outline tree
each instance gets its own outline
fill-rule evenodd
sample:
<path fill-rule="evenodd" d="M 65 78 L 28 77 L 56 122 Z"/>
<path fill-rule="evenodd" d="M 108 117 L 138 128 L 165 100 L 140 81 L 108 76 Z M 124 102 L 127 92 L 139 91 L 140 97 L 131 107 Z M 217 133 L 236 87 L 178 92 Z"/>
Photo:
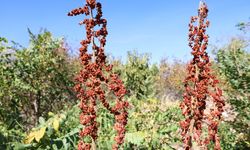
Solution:
<path fill-rule="evenodd" d="M 231 122 L 231 124 L 238 134 L 243 135 L 237 139 L 238 145 L 237 147 L 241 149 L 246 149 L 250 148 L 250 144 L 246 141 L 250 141 L 250 112 L 250 53 L 245 50 L 247 47 L 247 41 L 242 40 L 238 39 L 233 39 L 229 44 L 218 50 L 217 55 L 217 61 L 219 66 L 219 70 L 222 76 L 230 85 L 232 90 L 227 90 L 227 98 L 230 104 L 233 105 L 237 113 L 238 113 L 234 122 Z"/>
<path fill-rule="evenodd" d="M 184 78 L 186 74 L 186 63 L 185 63 L 180 60 L 174 60 L 173 64 L 166 59 L 162 59 L 160 63 L 159 69 L 159 73 L 157 75 L 156 85 L 157 89 L 157 97 L 158 97 L 163 101 L 167 101 L 172 100 L 177 101 L 175 100 L 180 100 L 182 96 L 184 91 L 183 82 Z"/>
<path fill-rule="evenodd" d="M 156 91 L 155 88 L 155 83 L 156 79 L 155 77 L 158 72 L 158 69 L 156 65 L 154 65 L 150 66 L 149 61 L 149 55 L 147 54 L 139 54 L 135 51 L 133 52 L 128 52 L 127 62 L 124 67 L 124 82 L 130 96 L 134 96 L 139 100 L 148 98 L 154 96 Z"/>
<path fill-rule="evenodd" d="M 22 118 L 21 120 L 26 126 L 28 130 L 37 123 L 40 116 L 46 116 L 49 111 L 56 111 L 62 108 L 66 104 L 75 103 L 75 95 L 72 89 L 73 84 L 72 79 L 72 74 L 68 64 L 70 61 L 66 50 L 63 46 L 63 39 L 54 39 L 51 33 L 47 31 L 37 35 L 32 34 L 29 30 L 30 38 L 30 44 L 28 48 L 24 48 L 15 51 L 10 54 L 6 53 L 9 57 L 4 57 L 9 61 L 4 61 L 1 65 L 5 70 L 2 72 L 4 73 L 1 77 L 1 82 L 5 82 L 0 87 L 3 92 L 0 96 L 2 102 L 7 106 L 2 108 L 11 113 L 3 113 L 3 120 L 13 120 L 7 116 L 16 111 L 17 116 Z"/>
<path fill-rule="evenodd" d="M 14 57 L 15 50 L 12 49 L 12 46 L 9 46 L 8 40 L 4 38 L 0 38 L 0 88 L 0 122 L 4 123 L 7 127 L 12 128 L 13 128 L 16 121 L 19 122 L 20 120 L 19 111 L 17 105 L 18 107 L 18 102 L 17 98 L 13 93 L 14 85 L 13 81 L 14 81 L 15 55 Z"/>

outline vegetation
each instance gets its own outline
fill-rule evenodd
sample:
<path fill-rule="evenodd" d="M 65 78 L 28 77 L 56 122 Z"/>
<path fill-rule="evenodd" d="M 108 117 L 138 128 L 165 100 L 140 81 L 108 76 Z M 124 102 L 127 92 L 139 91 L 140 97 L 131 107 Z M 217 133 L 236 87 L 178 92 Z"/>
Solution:
<path fill-rule="evenodd" d="M 81 139 L 78 145 L 78 150 L 85 150 L 96 149 L 96 144 L 98 136 L 98 128 L 99 128 L 97 120 L 98 118 L 98 101 L 114 116 L 115 120 L 114 124 L 114 128 L 117 132 L 117 134 L 114 138 L 115 142 L 112 147 L 113 150 L 118 150 L 119 148 L 124 142 L 128 113 L 127 111 L 129 104 L 124 98 L 126 91 L 125 87 L 122 81 L 116 73 L 112 73 L 112 65 L 106 63 L 106 56 L 104 52 L 104 46 L 106 45 L 107 27 L 107 20 L 102 18 L 102 5 L 94 0 L 90 1 L 87 0 L 85 6 L 82 8 L 75 9 L 68 13 L 69 16 L 74 16 L 84 14 L 89 18 L 84 20 L 80 24 L 85 24 L 86 32 L 86 40 L 81 41 L 80 56 L 82 68 L 79 74 L 76 78 L 75 92 L 77 92 L 77 96 L 80 101 L 79 107 L 81 108 L 80 121 L 84 128 L 79 132 Z M 113 99 L 115 102 L 112 107 L 107 99 Z M 92 54 L 88 54 L 88 47 L 92 45 Z M 95 28 L 100 27 L 100 30 Z"/>
<path fill-rule="evenodd" d="M 229 123 L 238 134 L 237 139 L 237 147 L 243 148 L 250 148 L 250 123 L 249 125 L 250 119 L 250 66 L 250 54 L 245 50 L 247 45 L 246 41 L 237 39 L 233 39 L 230 44 L 225 47 L 218 50 L 217 56 L 218 66 L 223 77 L 227 81 L 231 88 L 230 90 L 227 90 L 227 98 L 228 102 L 232 105 L 237 113 L 237 116 L 233 122 Z"/>
<path fill-rule="evenodd" d="M 192 49 L 193 58 L 187 67 L 188 74 L 184 81 L 185 92 L 183 95 L 183 101 L 180 106 L 182 108 L 182 112 L 186 119 L 180 122 L 182 130 L 181 134 L 183 137 L 184 149 L 190 149 L 194 147 L 193 145 L 196 144 L 198 148 L 206 149 L 208 144 L 213 144 L 215 150 L 221 150 L 219 135 L 218 137 L 218 128 L 220 121 L 224 108 L 225 103 L 222 98 L 222 90 L 217 87 L 218 81 L 215 76 L 211 74 L 211 65 L 209 57 L 207 51 L 206 53 L 208 42 L 208 36 L 206 33 L 206 29 L 209 25 L 209 21 L 207 19 L 208 13 L 208 9 L 205 3 L 201 1 L 198 11 L 198 16 L 191 17 L 191 22 L 189 25 L 189 45 Z M 194 25 L 196 21 L 198 25 Z"/>
<path fill-rule="evenodd" d="M 71 150 L 79 148 L 78 140 L 93 148 L 103 150 L 109 150 L 113 148 L 128 150 L 163 149 L 161 150 L 184 149 L 182 132 L 183 132 L 179 122 L 185 119 L 179 106 L 182 102 L 182 95 L 187 92 L 183 83 L 186 76 L 191 75 L 186 69 L 189 63 L 180 60 L 170 61 L 164 57 L 159 64 L 152 64 L 150 54 L 141 54 L 135 51 L 128 52 L 125 63 L 118 59 L 109 59 L 101 49 L 105 46 L 96 41 L 96 57 L 88 61 L 70 54 L 66 42 L 63 38 L 55 38 L 51 32 L 45 30 L 36 35 L 28 30 L 30 41 L 28 47 L 24 47 L 14 42 L 9 42 L 6 38 L 0 37 L 0 149 L 15 150 L 37 149 L 44 150 L 56 149 L 54 150 Z M 224 91 L 222 97 L 225 101 L 224 111 L 221 115 L 221 121 L 218 127 L 217 134 L 220 139 L 220 147 L 224 150 L 243 150 L 250 149 L 250 65 L 249 40 L 240 37 L 236 37 L 223 46 L 216 47 L 214 52 L 215 60 L 210 59 L 211 71 L 221 83 L 215 85 Z M 120 89 L 127 89 L 127 94 L 121 93 L 120 97 L 125 99 L 116 100 L 116 90 L 111 91 L 112 87 L 104 85 L 99 76 L 91 75 L 102 85 L 102 90 L 105 95 L 105 100 L 98 98 L 95 105 L 94 120 L 86 125 L 94 125 L 99 129 L 92 134 L 86 134 L 85 138 L 79 137 L 79 132 L 85 131 L 86 123 L 78 116 L 87 109 L 82 109 L 83 104 L 87 104 L 88 108 L 93 107 L 88 103 L 79 100 L 85 95 L 79 95 L 78 83 L 83 89 L 90 90 L 97 87 L 92 84 L 86 89 L 87 83 L 80 81 L 81 77 L 75 81 L 75 74 L 84 75 L 85 63 L 94 65 L 98 62 L 96 69 L 100 69 L 104 76 L 109 79 L 109 83 L 119 82 Z M 114 129 L 114 124 L 120 123 L 116 116 L 125 113 L 125 109 L 115 110 L 116 106 L 120 102 L 130 103 L 127 110 L 127 124 L 122 126 L 122 130 Z M 207 149 L 214 149 L 215 140 L 207 145 Z M 209 130 L 203 129 L 204 137 L 208 134 Z M 248 32 L 247 23 L 245 23 L 244 32 Z M 191 147 L 198 149 L 195 141 Z M 115 140 L 117 135 L 123 138 Z M 84 52 L 81 56 L 88 53 L 81 48 Z M 111 79 L 112 75 L 118 78 Z M 100 91 L 95 94 L 99 97 Z M 98 136 L 95 140 L 90 138 Z M 90 82 L 89 77 L 85 81 Z M 194 85 L 190 82 L 189 86 Z M 95 26 L 94 30 L 98 30 Z"/>

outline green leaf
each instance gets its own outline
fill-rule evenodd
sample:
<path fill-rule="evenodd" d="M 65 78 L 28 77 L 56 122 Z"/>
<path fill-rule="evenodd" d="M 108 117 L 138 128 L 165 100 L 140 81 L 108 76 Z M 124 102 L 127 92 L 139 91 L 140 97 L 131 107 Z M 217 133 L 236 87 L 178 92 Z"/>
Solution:
<path fill-rule="evenodd" d="M 139 131 L 138 132 L 128 133 L 126 133 L 125 140 L 136 145 L 140 145 L 144 140 L 147 135 L 145 132 Z"/>

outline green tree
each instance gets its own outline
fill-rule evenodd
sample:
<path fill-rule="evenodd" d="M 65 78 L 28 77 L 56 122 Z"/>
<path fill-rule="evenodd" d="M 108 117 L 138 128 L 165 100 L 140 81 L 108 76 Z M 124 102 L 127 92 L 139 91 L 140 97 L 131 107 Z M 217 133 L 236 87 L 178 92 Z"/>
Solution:
<path fill-rule="evenodd" d="M 53 39 L 51 32 L 46 31 L 36 36 L 29 31 L 30 35 L 30 45 L 27 49 L 20 51 L 16 54 L 18 58 L 16 64 L 17 69 L 15 78 L 17 83 L 16 86 L 21 91 L 19 97 L 22 97 L 22 103 L 29 105 L 22 109 L 28 114 L 30 110 L 34 110 L 33 118 L 29 117 L 26 119 L 33 119 L 37 122 L 39 117 L 45 115 L 49 111 L 54 111 L 58 110 L 62 107 L 65 102 L 74 102 L 75 98 L 71 88 L 73 86 L 72 77 L 68 63 L 68 55 L 66 50 L 63 46 L 63 39 Z"/>
<path fill-rule="evenodd" d="M 156 77 L 155 77 L 158 72 L 158 69 L 156 65 L 150 65 L 149 58 L 150 58 L 148 54 L 139 54 L 135 51 L 133 52 L 128 52 L 127 62 L 126 63 L 124 67 L 125 67 L 124 74 L 124 80 L 126 88 L 128 91 L 130 96 L 134 96 L 138 99 L 144 99 L 150 97 L 152 97 L 155 93 L 155 87 L 154 82 L 155 84 Z"/>
<path fill-rule="evenodd" d="M 9 44 L 6 38 L 0 38 L 0 121 L 8 126 L 8 128 L 13 128 L 13 122 L 15 121 L 19 121 L 20 119 L 19 113 L 17 105 L 17 100 L 13 93 L 15 91 L 11 91 L 13 90 L 14 70 L 15 66 L 14 65 L 15 58 L 14 54 L 15 52 Z"/>
<path fill-rule="evenodd" d="M 16 113 L 16 118 L 22 118 L 22 122 L 17 121 L 23 124 L 27 130 L 37 123 L 40 116 L 46 116 L 49 111 L 58 111 L 65 105 L 71 105 L 75 103 L 75 95 L 72 89 L 73 83 L 73 75 L 75 70 L 72 67 L 71 59 L 63 45 L 64 43 L 63 39 L 53 38 L 51 32 L 45 31 L 37 35 L 35 35 L 29 31 L 30 37 L 30 44 L 28 48 L 24 48 L 8 53 L 6 53 L 12 49 L 5 47 L 4 49 L 2 44 L 1 49 L 7 51 L 0 57 L 4 57 L 1 62 L 0 67 L 2 75 L 0 79 L 1 84 L 0 89 L 0 97 L 1 105 L 5 105 L 1 109 L 1 121 L 8 120 L 12 122 L 17 119 L 9 116 Z"/>
<path fill-rule="evenodd" d="M 21 140 L 23 135 L 23 131 L 19 124 L 17 123 L 21 121 L 21 119 L 17 105 L 17 100 L 13 93 L 13 82 L 12 82 L 14 78 L 14 61 L 15 59 L 14 54 L 15 52 L 14 47 L 8 45 L 10 45 L 7 40 L 8 39 L 2 38 L 0 36 L 0 149 L 6 149 L 6 143 L 10 142 L 11 141 L 19 141 Z"/>
<path fill-rule="evenodd" d="M 218 51 L 217 55 L 217 59 L 219 66 L 220 72 L 222 75 L 231 86 L 232 90 L 230 91 L 226 91 L 228 96 L 229 102 L 231 104 L 234 106 L 238 114 L 234 122 L 232 122 L 232 125 L 237 132 L 239 136 L 238 137 L 239 147 L 244 149 L 250 148 L 250 123 L 249 125 L 250 119 L 250 54 L 246 51 L 247 45 L 246 41 L 237 39 L 233 39 L 228 45 Z"/>

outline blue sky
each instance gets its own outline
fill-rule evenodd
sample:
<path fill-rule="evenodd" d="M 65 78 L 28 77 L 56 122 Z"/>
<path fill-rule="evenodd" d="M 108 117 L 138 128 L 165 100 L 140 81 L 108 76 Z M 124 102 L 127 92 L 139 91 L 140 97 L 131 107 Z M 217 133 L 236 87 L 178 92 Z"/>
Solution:
<path fill-rule="evenodd" d="M 136 50 L 141 53 L 151 53 L 152 61 L 158 62 L 165 57 L 186 60 L 190 58 L 190 50 L 187 44 L 188 24 L 191 16 L 196 15 L 199 0 L 157 0 L 153 1 L 149 0 L 100 0 L 103 5 L 104 16 L 108 21 L 108 28 L 109 32 L 106 50 L 114 56 L 120 58 L 126 58 L 127 51 Z M 67 17 L 67 12 L 74 8 L 82 6 L 85 0 L 1 0 L 0 9 L 0 35 L 23 45 L 27 46 L 29 41 L 28 37 L 27 28 L 30 28 L 34 33 L 38 33 L 41 28 L 45 28 L 52 32 L 57 37 L 64 36 L 73 50 L 77 51 L 79 41 L 85 37 L 83 28 L 77 24 L 84 17 Z M 229 40 L 233 36 L 241 34 L 235 26 L 238 22 L 247 21 L 250 16 L 250 0 L 207 0 L 209 11 L 209 18 L 211 25 L 208 31 L 210 38 L 210 44 L 219 44 Z"/>

